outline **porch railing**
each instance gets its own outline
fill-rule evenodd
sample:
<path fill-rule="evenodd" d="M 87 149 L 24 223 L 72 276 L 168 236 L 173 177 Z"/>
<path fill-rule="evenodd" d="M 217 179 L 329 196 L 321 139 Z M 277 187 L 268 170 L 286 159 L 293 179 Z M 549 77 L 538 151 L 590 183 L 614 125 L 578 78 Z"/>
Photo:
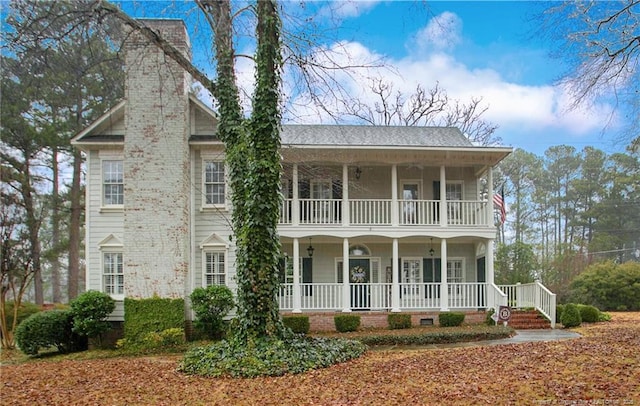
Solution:
<path fill-rule="evenodd" d="M 508 298 L 507 302 L 509 306 L 516 308 L 534 308 L 550 320 L 551 327 L 555 329 L 556 317 L 556 296 L 537 280 L 535 283 L 508 285 L 499 285 L 500 289 L 505 292 Z"/>
<path fill-rule="evenodd" d="M 458 309 L 484 309 L 493 307 L 491 303 L 506 304 L 506 296 L 495 285 L 484 283 L 447 283 L 448 297 L 447 308 Z M 341 310 L 345 308 L 343 296 L 345 285 L 341 283 L 304 283 L 299 285 L 300 293 L 300 310 L 307 311 Z M 348 285 L 349 301 L 345 307 L 353 310 L 389 310 L 393 307 L 392 298 L 392 283 L 357 283 Z M 399 306 L 401 310 L 439 309 L 443 307 L 441 301 L 441 293 L 442 285 L 438 283 L 399 283 Z M 280 285 L 278 301 L 281 310 L 294 310 L 295 306 L 292 283 Z"/>
<path fill-rule="evenodd" d="M 353 225 L 394 225 L 394 219 L 391 213 L 397 213 L 397 224 L 405 226 L 440 226 L 440 200 L 398 200 L 395 208 L 392 199 L 352 199 L 348 201 L 349 223 Z M 343 221 L 343 202 L 339 199 L 298 199 L 298 224 L 309 225 L 341 225 Z M 490 224 L 485 201 L 448 201 L 446 209 L 447 223 L 452 226 L 485 226 Z M 293 199 L 284 199 L 280 211 L 280 224 L 294 224 Z"/>

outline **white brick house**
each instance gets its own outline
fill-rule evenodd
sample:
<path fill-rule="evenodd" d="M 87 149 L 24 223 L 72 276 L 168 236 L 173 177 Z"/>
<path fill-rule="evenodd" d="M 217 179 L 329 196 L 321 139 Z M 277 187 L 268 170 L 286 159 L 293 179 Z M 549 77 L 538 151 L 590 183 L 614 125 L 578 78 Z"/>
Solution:
<path fill-rule="evenodd" d="M 492 168 L 511 152 L 511 148 L 473 146 L 457 128 L 294 125 L 282 128 L 283 196 L 279 230 L 283 251 L 279 304 L 282 312 L 435 312 L 454 309 L 477 310 L 508 303 L 506 294 L 493 283 L 493 249 L 496 232 L 492 194 Z M 224 146 L 216 137 L 216 114 L 189 93 L 191 77 L 154 47 L 134 38 L 127 44 L 125 100 L 72 139 L 87 155 L 86 220 L 86 288 L 104 291 L 116 298 L 187 297 L 194 288 L 216 283 L 236 289 L 234 245 L 230 226 L 231 210 L 224 161 Z M 145 22 L 158 29 L 189 56 L 189 43 L 183 23 L 177 20 L 149 20 Z M 121 303 L 112 319 L 123 320 Z M 553 307 L 540 305 L 551 316 Z"/>

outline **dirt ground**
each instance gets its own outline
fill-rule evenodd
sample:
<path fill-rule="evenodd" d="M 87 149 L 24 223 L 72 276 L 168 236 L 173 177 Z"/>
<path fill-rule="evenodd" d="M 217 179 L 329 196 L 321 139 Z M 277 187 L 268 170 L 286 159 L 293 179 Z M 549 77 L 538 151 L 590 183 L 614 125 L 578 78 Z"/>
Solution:
<path fill-rule="evenodd" d="M 381 351 L 371 351 L 359 359 L 328 368 L 297 375 L 272 378 L 242 379 L 224 379 L 194 377 L 175 372 L 180 356 L 83 360 L 43 360 L 0 367 L 1 381 L 0 405 L 443 405 L 489 404 L 495 405 L 640 405 L 640 313 L 614 313 L 612 322 L 586 325 L 575 330 L 583 336 L 572 340 L 460 348 Z"/>

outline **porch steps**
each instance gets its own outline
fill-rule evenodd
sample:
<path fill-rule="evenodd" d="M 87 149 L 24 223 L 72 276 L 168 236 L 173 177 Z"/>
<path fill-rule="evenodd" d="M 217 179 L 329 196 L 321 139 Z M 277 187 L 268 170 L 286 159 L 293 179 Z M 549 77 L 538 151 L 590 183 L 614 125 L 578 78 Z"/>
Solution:
<path fill-rule="evenodd" d="M 515 329 L 550 329 L 551 327 L 550 321 L 548 320 L 537 311 L 535 310 L 515 310 L 512 311 L 510 320 L 508 324 L 511 327 Z"/>

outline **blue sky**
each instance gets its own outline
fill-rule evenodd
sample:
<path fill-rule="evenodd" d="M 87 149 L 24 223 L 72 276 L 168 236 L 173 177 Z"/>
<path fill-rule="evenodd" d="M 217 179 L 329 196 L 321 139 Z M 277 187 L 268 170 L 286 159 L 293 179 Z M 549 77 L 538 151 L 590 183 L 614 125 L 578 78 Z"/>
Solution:
<path fill-rule="evenodd" d="M 318 12 L 313 20 L 328 31 L 324 47 L 345 53 L 338 57 L 354 62 L 383 58 L 394 69 L 370 69 L 360 77 L 335 76 L 350 94 L 360 96 L 364 102 L 373 101 L 364 89 L 365 77 L 376 76 L 393 83 L 394 90 L 409 94 L 418 84 L 427 89 L 438 83 L 451 98 L 464 102 L 479 96 L 488 109 L 482 118 L 500 126 L 495 134 L 502 138 L 504 144 L 542 155 L 548 147 L 562 144 L 571 145 L 579 150 L 590 145 L 610 153 L 624 149 L 624 145 L 611 142 L 616 136 L 616 117 L 613 115 L 613 125 L 605 126 L 611 119 L 612 107 L 602 102 L 570 111 L 568 94 L 554 82 L 567 69 L 562 61 L 550 58 L 548 45 L 535 35 L 535 21 L 530 18 L 540 7 L 539 3 L 527 1 L 464 2 L 422 1 L 345 1 L 341 2 L 304 2 L 308 13 Z M 144 1 L 127 1 L 121 3 L 126 11 L 137 17 L 196 17 L 183 11 L 193 5 Z M 188 23 L 195 54 L 204 57 L 196 58 L 196 63 L 206 64 L 208 48 L 202 29 Z M 249 60 L 240 59 L 237 66 L 240 84 L 250 89 L 253 79 L 253 68 Z M 331 122 L 323 113 L 309 110 L 300 112 L 303 122 Z M 248 42 L 239 46 L 240 50 L 250 53 L 252 44 Z M 286 8 L 297 8 L 300 2 L 284 2 Z M 285 85 L 285 91 L 296 92 Z"/>

